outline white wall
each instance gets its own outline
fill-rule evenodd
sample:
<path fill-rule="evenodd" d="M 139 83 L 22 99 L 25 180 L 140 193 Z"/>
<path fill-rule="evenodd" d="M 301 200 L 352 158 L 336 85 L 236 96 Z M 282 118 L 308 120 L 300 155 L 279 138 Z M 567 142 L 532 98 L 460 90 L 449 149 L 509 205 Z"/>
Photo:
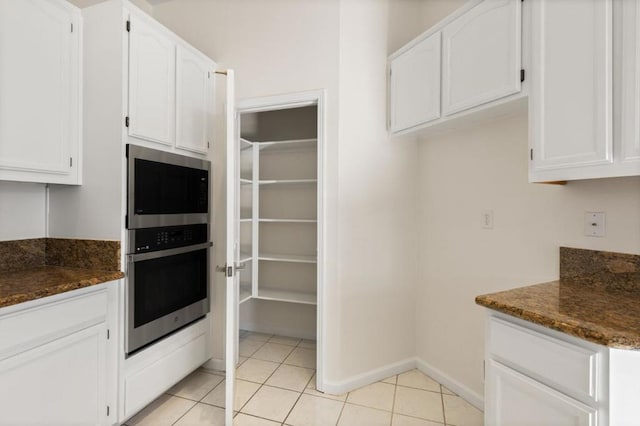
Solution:
<path fill-rule="evenodd" d="M 392 47 L 387 45 L 398 41 L 394 31 L 404 20 L 390 21 L 390 17 L 400 18 L 415 10 L 409 2 L 394 6 L 397 0 L 373 2 L 349 0 L 340 3 L 340 90 L 338 234 L 339 238 L 339 285 L 337 289 L 338 319 L 335 327 L 340 330 L 339 375 L 343 380 L 413 357 L 415 353 L 414 298 L 417 267 L 417 242 L 415 224 L 415 176 L 417 168 L 415 143 L 390 141 L 386 129 L 386 61 Z"/>
<path fill-rule="evenodd" d="M 418 356 L 432 366 L 444 372 L 480 397 L 483 393 L 484 309 L 474 304 L 477 295 L 558 279 L 558 246 L 566 246 L 634 253 L 640 253 L 640 177 L 569 182 L 566 186 L 527 184 L 527 118 L 524 112 L 514 117 L 420 142 L 419 149 L 420 174 L 419 178 L 420 198 L 419 221 L 421 246 L 419 263 L 421 267 L 417 301 L 416 334 Z M 606 238 L 584 237 L 584 215 L 585 211 L 606 211 Z M 481 228 L 482 209 L 494 209 L 494 230 L 486 230 Z"/>
<path fill-rule="evenodd" d="M 41 238 L 46 236 L 45 215 L 45 184 L 0 181 L 0 241 L 11 240 L 37 238 Z"/>
<path fill-rule="evenodd" d="M 238 99 L 323 88 L 327 91 L 326 203 L 327 209 L 326 342 L 326 380 L 339 388 L 357 376 L 415 355 L 413 285 L 417 274 L 414 217 L 416 199 L 414 183 L 416 145 L 391 143 L 385 129 L 386 103 L 386 57 L 390 52 L 421 32 L 414 17 L 421 3 L 412 0 L 371 2 L 356 0 L 296 0 L 246 1 L 218 0 L 210 2 L 186 0 L 156 5 L 154 16 L 224 66 L 236 69 Z M 219 211 L 216 226 L 217 247 L 223 247 L 224 222 Z M 224 158 L 224 147 L 217 144 L 215 158 Z M 217 177 L 223 179 L 222 168 L 218 167 Z M 218 206 L 225 200 L 220 191 Z"/>
<path fill-rule="evenodd" d="M 418 357 L 446 374 L 480 398 L 483 394 L 484 309 L 474 304 L 476 295 L 558 279 L 558 246 L 567 246 L 635 253 L 640 252 L 640 177 L 569 182 L 566 186 L 527 184 L 527 113 L 469 129 L 432 138 L 419 143 L 419 227 L 421 244 L 419 262 L 421 267 L 416 310 L 416 337 Z M 423 17 L 426 29 L 455 10 L 463 1 L 430 0 L 424 3 Z M 583 237 L 583 216 L 585 211 L 605 211 L 607 215 L 607 236 L 603 238 Z M 482 209 L 494 209 L 494 230 L 481 229 Z"/>
<path fill-rule="evenodd" d="M 236 73 L 236 98 L 240 99 L 325 88 L 327 92 L 327 166 L 335 169 L 337 160 L 338 84 L 338 0 L 321 1 L 309 0 L 248 0 L 244 1 L 218 0 L 207 2 L 195 0 L 184 0 L 179 2 L 168 2 L 154 6 L 154 17 L 216 61 L 220 68 L 233 68 Z M 219 137 L 214 141 L 214 235 L 216 263 L 223 264 L 225 256 L 225 166 L 226 147 L 223 138 Z M 223 358 L 224 281 L 216 275 L 214 316 L 216 348 L 214 357 Z M 335 223 L 335 195 L 337 191 L 336 179 L 332 174 L 327 183 L 332 196 L 328 201 L 329 214 L 328 223 Z M 308 321 L 310 317 L 300 311 L 297 320 Z M 334 265 L 328 281 L 336 284 Z M 277 312 L 272 318 L 275 325 L 279 323 Z M 335 265 L 335 254 L 327 263 Z M 328 242 L 335 247 L 335 236 Z M 268 314 L 263 308 L 259 314 Z M 335 248 L 329 251 L 335 253 Z"/>

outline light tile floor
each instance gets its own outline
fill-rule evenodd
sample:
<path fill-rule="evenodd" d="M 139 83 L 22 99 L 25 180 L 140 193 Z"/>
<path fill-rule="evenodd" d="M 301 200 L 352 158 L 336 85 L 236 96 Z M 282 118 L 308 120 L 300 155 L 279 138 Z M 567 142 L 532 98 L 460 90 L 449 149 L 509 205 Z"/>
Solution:
<path fill-rule="evenodd" d="M 483 424 L 482 412 L 418 370 L 412 370 L 383 380 L 342 395 L 324 394 L 315 390 L 315 342 L 299 339 L 241 331 L 240 336 L 240 361 L 237 371 L 235 409 L 239 410 L 234 419 L 234 426 L 286 425 L 291 426 L 380 426 L 475 426 Z M 128 426 L 195 426 L 199 425 L 224 426 L 224 373 L 201 368 L 183 380 L 127 422 Z"/>

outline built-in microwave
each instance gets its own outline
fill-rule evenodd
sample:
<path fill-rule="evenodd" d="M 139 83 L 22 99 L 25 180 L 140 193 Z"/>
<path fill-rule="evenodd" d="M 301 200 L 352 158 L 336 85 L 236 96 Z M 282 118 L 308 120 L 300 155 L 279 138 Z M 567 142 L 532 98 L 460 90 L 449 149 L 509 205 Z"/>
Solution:
<path fill-rule="evenodd" d="M 127 207 L 126 228 L 131 229 L 205 223 L 209 223 L 209 186 L 211 165 L 209 161 L 199 159 L 129 144 L 126 148 L 127 160 Z"/>

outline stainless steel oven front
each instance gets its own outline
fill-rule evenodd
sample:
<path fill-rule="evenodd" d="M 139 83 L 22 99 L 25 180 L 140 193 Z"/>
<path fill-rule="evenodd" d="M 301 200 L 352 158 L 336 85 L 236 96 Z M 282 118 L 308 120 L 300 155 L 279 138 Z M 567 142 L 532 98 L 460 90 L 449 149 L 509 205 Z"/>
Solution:
<path fill-rule="evenodd" d="M 209 190 L 211 163 L 205 160 L 129 144 L 126 148 L 127 162 L 127 229 L 180 225 L 209 222 Z"/>
<path fill-rule="evenodd" d="M 210 248 L 208 224 L 194 224 L 190 225 L 130 230 L 127 261 L 126 322 L 127 334 L 125 348 L 128 355 L 133 353 L 206 315 L 210 311 L 209 292 L 210 269 L 209 264 Z"/>

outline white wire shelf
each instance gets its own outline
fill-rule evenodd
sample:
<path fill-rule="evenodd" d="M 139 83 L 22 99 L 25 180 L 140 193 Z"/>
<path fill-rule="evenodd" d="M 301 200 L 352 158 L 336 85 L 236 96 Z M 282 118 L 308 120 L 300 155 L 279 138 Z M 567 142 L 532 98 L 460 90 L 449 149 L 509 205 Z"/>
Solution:
<path fill-rule="evenodd" d="M 251 253 L 245 252 L 240 252 L 239 262 L 241 263 L 245 263 L 249 261 L 253 258 Z"/>
<path fill-rule="evenodd" d="M 258 258 L 259 260 L 268 261 L 288 262 L 295 263 L 317 263 L 317 256 L 295 255 L 289 255 L 266 253 L 260 253 Z"/>
<path fill-rule="evenodd" d="M 253 142 L 258 148 L 261 152 L 278 152 L 282 151 L 305 150 L 315 150 L 317 146 L 317 139 L 299 139 L 289 140 L 275 141 Z"/>
<path fill-rule="evenodd" d="M 313 305 L 317 305 L 317 294 L 315 293 L 294 291 L 274 289 L 264 288 L 259 288 L 258 291 L 257 299 L 278 301 Z"/>
<path fill-rule="evenodd" d="M 264 223 L 308 223 L 313 224 L 317 223 L 317 219 L 287 219 L 265 218 L 261 218 L 260 217 L 259 222 Z"/>
<path fill-rule="evenodd" d="M 261 186 L 268 185 L 289 184 L 287 185 L 296 184 L 317 184 L 317 179 L 288 179 L 284 180 L 260 180 L 259 183 Z"/>

